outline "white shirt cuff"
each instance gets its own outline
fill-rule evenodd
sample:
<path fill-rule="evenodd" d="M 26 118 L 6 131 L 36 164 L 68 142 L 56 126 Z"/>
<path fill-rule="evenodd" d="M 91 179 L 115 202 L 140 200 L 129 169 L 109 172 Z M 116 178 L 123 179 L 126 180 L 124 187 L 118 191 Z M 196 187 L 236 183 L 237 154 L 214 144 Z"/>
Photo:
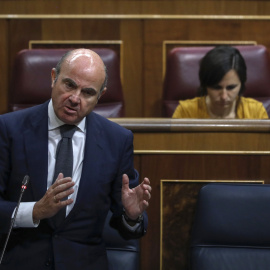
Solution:
<path fill-rule="evenodd" d="M 129 231 L 133 232 L 137 231 L 136 230 L 140 225 L 140 223 L 137 223 L 133 226 L 129 225 L 126 220 L 124 216 L 125 215 L 122 215 L 122 219 L 123 223 L 125 226 L 126 227 L 127 227 Z"/>
<path fill-rule="evenodd" d="M 17 228 L 21 227 L 23 228 L 27 227 L 30 228 L 34 228 L 38 226 L 40 224 L 38 223 L 33 223 L 33 209 L 36 202 L 22 202 L 19 207 L 14 225 L 13 227 Z M 12 219 L 14 216 L 15 212 L 16 208 L 15 208 L 13 212 Z"/>

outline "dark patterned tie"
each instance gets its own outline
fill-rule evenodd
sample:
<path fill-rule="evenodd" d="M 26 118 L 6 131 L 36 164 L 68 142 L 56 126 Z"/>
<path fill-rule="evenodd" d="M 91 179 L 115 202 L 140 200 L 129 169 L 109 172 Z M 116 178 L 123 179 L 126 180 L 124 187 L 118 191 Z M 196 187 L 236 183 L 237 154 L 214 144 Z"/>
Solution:
<path fill-rule="evenodd" d="M 60 127 L 60 131 L 62 138 L 57 145 L 56 156 L 55 170 L 54 175 L 53 181 L 54 183 L 57 178 L 59 173 L 63 173 L 64 177 L 72 177 L 73 165 L 73 156 L 72 137 L 77 127 L 73 125 L 64 125 Z M 58 227 L 62 222 L 65 218 L 66 214 L 66 207 L 63 207 L 53 218 L 53 220 L 56 226 Z M 68 198 L 64 198 L 64 200 L 66 199 Z"/>

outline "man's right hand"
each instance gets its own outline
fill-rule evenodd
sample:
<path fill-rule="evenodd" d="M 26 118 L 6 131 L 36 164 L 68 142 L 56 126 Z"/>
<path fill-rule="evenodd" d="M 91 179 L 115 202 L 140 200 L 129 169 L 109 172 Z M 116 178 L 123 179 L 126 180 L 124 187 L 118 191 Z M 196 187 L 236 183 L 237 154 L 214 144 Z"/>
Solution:
<path fill-rule="evenodd" d="M 42 199 L 35 203 L 33 210 L 33 219 L 34 223 L 39 223 L 37 222 L 43 219 L 48 218 L 49 218 L 53 216 L 62 208 L 73 203 L 73 199 L 61 200 L 67 197 L 75 191 L 72 187 L 73 187 L 75 183 L 73 182 L 71 177 L 66 177 L 65 179 L 62 173 L 60 173 L 57 178 L 53 185 L 51 185 L 49 189 L 46 192 Z"/>

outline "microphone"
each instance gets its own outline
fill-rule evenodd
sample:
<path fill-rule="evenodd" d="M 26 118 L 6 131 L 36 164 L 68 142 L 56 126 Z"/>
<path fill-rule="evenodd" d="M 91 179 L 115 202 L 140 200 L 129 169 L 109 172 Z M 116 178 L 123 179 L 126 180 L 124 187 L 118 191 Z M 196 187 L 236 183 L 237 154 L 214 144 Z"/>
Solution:
<path fill-rule="evenodd" d="M 29 184 L 30 177 L 27 175 L 23 178 L 21 190 L 20 192 L 20 196 L 17 205 L 15 209 L 14 217 L 12 218 L 11 219 L 11 223 L 7 237 L 5 243 L 1 256 L 0 261 L 0 266 L 4 255 L 4 254 L 9 238 L 15 221 L 20 204 L 23 194 L 26 189 L 28 184 Z"/>

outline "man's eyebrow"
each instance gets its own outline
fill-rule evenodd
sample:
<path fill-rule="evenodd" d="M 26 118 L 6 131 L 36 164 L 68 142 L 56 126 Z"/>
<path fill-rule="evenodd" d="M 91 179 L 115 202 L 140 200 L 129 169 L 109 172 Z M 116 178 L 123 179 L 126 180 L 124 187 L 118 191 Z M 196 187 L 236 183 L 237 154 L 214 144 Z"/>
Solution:
<path fill-rule="evenodd" d="M 76 82 L 69 78 L 64 78 L 62 81 L 65 83 L 69 83 L 73 85 L 74 87 L 78 87 L 77 86 Z"/>
<path fill-rule="evenodd" d="M 93 88 L 84 88 L 80 89 L 83 91 L 92 92 L 94 91 L 95 93 L 99 92 L 95 89 Z"/>
<path fill-rule="evenodd" d="M 69 78 L 65 78 L 62 80 L 64 83 L 68 83 L 72 84 L 73 87 L 76 88 L 79 86 L 76 84 L 76 82 Z M 87 88 L 83 88 L 80 90 L 88 92 L 93 92 L 97 93 L 99 92 L 95 89 L 93 88 L 89 88 L 85 87 Z"/>

